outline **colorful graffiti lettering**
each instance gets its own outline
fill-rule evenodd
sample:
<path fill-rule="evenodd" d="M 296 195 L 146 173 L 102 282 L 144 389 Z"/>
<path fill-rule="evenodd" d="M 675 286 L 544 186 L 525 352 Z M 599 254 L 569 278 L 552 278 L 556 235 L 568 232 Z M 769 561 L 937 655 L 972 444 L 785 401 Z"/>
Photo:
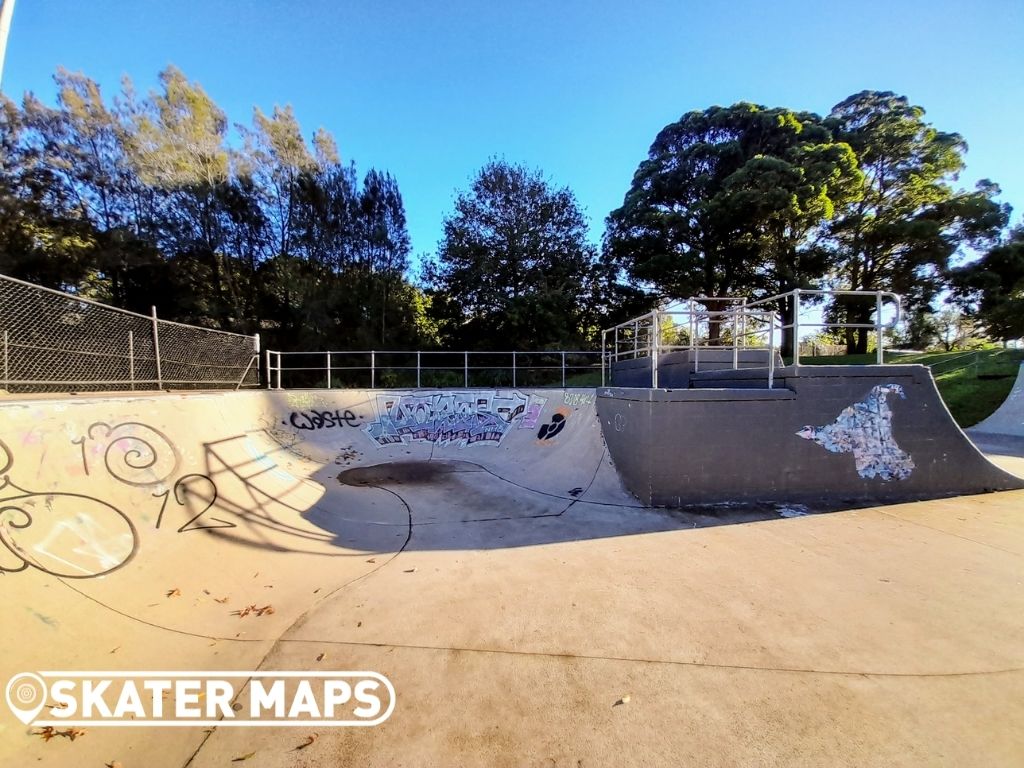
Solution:
<path fill-rule="evenodd" d="M 799 437 L 816 442 L 827 450 L 834 453 L 853 453 L 857 472 L 863 478 L 879 478 L 883 480 L 902 479 L 909 477 L 915 465 L 911 457 L 896 444 L 892 434 L 892 411 L 887 402 L 887 395 L 894 394 L 905 399 L 903 387 L 897 384 L 875 385 L 864 399 L 844 409 L 832 424 L 820 427 L 807 426 L 796 433 Z"/>
<path fill-rule="evenodd" d="M 423 442 L 461 447 L 478 444 L 498 445 L 517 422 L 523 427 L 523 422 L 532 418 L 534 426 L 546 399 L 512 390 L 508 391 L 473 391 L 378 395 L 376 403 L 377 419 L 362 430 L 379 446 L 413 442 Z"/>

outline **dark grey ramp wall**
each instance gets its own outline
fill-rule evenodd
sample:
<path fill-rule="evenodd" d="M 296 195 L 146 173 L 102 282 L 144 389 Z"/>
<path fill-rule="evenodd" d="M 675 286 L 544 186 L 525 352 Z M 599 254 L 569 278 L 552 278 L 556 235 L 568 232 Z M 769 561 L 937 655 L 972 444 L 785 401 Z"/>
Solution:
<path fill-rule="evenodd" d="M 665 506 L 732 501 L 811 501 L 815 500 L 895 502 L 1024 487 L 1024 481 L 995 467 L 977 450 L 952 419 L 926 366 L 805 366 L 780 370 L 776 389 L 599 389 L 597 409 L 606 443 L 627 488 L 646 504 Z"/>

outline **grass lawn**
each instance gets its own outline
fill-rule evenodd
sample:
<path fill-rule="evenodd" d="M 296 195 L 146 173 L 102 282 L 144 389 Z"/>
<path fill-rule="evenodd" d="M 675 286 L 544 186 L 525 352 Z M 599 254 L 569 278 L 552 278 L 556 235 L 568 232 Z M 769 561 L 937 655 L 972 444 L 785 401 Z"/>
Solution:
<path fill-rule="evenodd" d="M 931 367 L 939 390 L 953 417 L 961 427 L 972 426 L 990 415 L 1003 401 L 1009 393 L 1016 378 L 1019 366 L 1024 360 L 1024 350 L 1000 350 L 970 352 L 932 353 L 909 355 L 898 353 L 885 353 L 886 363 L 918 363 Z M 864 355 L 801 357 L 801 364 L 814 365 L 836 365 L 875 364 L 875 354 Z"/>

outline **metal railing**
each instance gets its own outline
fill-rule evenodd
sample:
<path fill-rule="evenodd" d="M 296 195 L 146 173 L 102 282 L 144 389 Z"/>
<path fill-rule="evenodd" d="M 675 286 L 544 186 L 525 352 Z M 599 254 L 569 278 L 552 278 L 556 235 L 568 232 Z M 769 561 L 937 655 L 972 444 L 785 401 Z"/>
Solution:
<path fill-rule="evenodd" d="M 456 388 L 516 386 L 539 387 L 595 386 L 601 366 L 601 351 L 565 350 L 530 352 L 508 351 L 411 351 L 377 350 L 304 352 L 265 350 L 265 363 L 267 386 L 272 389 L 307 388 Z"/>
<path fill-rule="evenodd" d="M 0 275 L 0 390 L 18 393 L 121 390 L 137 391 L 170 388 L 236 388 L 259 385 L 259 337 L 242 335 L 159 319 L 154 306 L 150 317 Z"/>
<path fill-rule="evenodd" d="M 658 388 L 660 357 L 664 353 L 686 350 L 690 352 L 695 372 L 700 370 L 701 350 L 732 349 L 731 368 L 739 369 L 741 352 L 747 349 L 766 349 L 768 354 L 766 364 L 769 389 L 773 387 L 777 345 L 776 335 L 791 330 L 794 341 L 792 366 L 800 366 L 799 336 L 801 329 L 872 329 L 876 335 L 877 364 L 884 364 L 884 329 L 894 327 L 901 319 L 901 296 L 887 291 L 842 291 L 796 289 L 788 292 L 753 301 L 743 297 L 695 297 L 676 303 L 677 309 L 659 309 L 602 331 L 602 387 L 606 384 L 608 372 L 618 361 L 649 357 L 651 361 L 651 386 Z M 801 296 L 848 296 L 873 298 L 875 319 L 873 323 L 829 322 L 800 322 Z M 888 300 L 895 305 L 894 318 L 888 323 L 883 323 L 883 304 Z M 781 321 L 776 306 L 789 304 L 790 322 Z M 677 324 L 676 317 L 684 318 Z"/>
<path fill-rule="evenodd" d="M 876 361 L 878 365 L 884 364 L 884 329 L 893 328 L 901 321 L 901 296 L 893 292 L 885 291 L 829 290 L 803 289 L 794 290 L 748 303 L 744 306 L 772 305 L 787 300 L 792 300 L 791 321 L 780 326 L 781 331 L 792 329 L 794 338 L 793 365 L 800 366 L 799 335 L 801 328 L 838 329 L 863 329 L 874 330 L 876 337 Z M 801 296 L 835 297 L 839 296 L 870 297 L 875 299 L 875 321 L 870 323 L 833 322 L 809 323 L 800 321 Z M 883 309 L 886 299 L 894 304 L 895 310 L 893 319 L 888 323 L 883 323 Z"/>
<path fill-rule="evenodd" d="M 778 328 L 776 312 L 765 309 L 755 310 L 749 307 L 745 298 L 727 297 L 698 297 L 679 302 L 676 309 L 657 309 L 645 315 L 602 331 L 602 386 L 606 383 L 608 372 L 617 361 L 650 357 L 652 387 L 659 387 L 660 355 L 678 351 L 690 351 L 695 372 L 700 370 L 702 351 L 732 349 L 731 366 L 739 369 L 741 351 L 758 348 L 768 350 L 769 382 L 774 378 L 774 330 Z M 724 309 L 711 309 L 707 307 L 729 305 Z"/>

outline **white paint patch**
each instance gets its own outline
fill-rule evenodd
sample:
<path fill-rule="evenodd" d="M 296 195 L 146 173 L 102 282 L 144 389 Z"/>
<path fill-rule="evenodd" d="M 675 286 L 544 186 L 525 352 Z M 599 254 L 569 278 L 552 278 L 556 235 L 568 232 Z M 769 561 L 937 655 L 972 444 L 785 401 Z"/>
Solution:
<path fill-rule="evenodd" d="M 797 504 L 793 504 L 789 505 L 780 505 L 777 508 L 781 517 L 786 518 L 805 516 L 809 514 L 809 510 L 806 506 Z"/>

